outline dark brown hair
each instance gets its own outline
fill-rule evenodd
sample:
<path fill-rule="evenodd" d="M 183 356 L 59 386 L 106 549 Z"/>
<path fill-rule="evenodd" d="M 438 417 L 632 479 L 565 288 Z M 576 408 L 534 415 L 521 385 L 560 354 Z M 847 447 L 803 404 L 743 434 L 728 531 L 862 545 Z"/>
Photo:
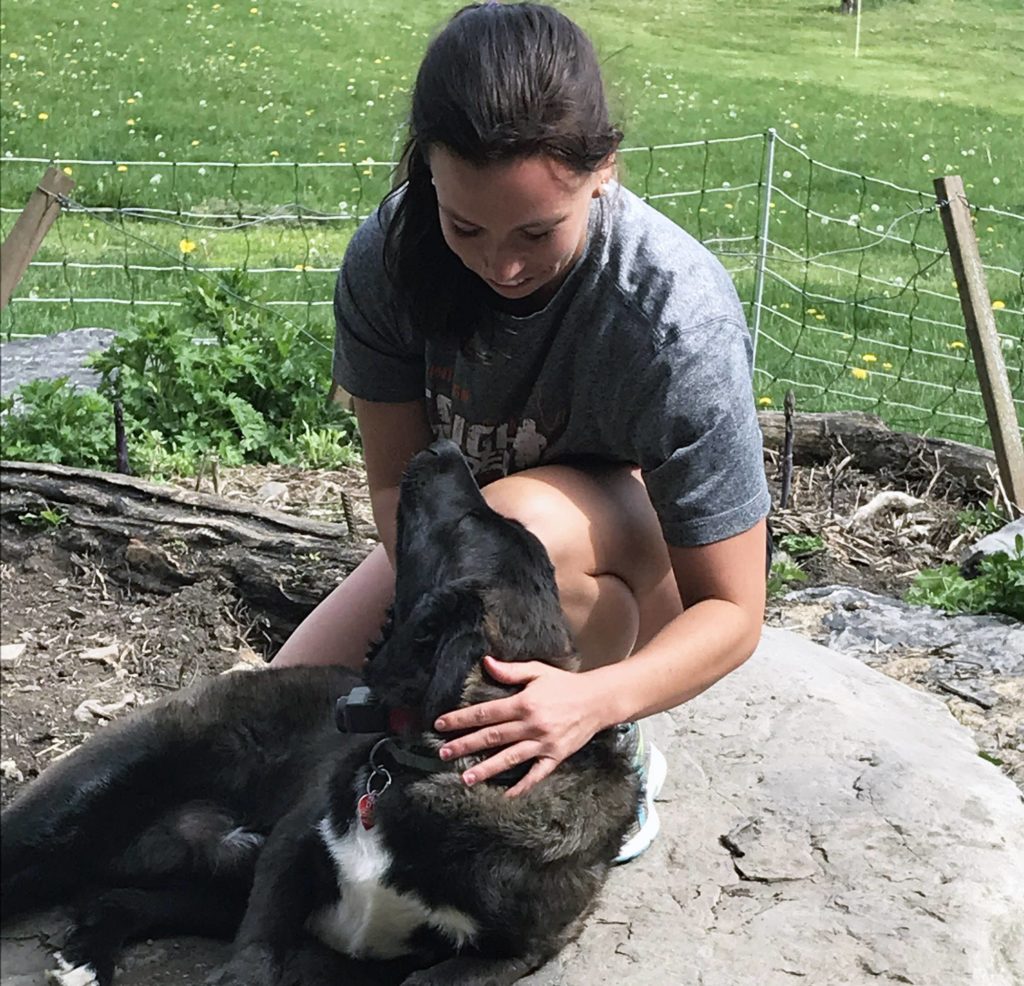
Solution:
<path fill-rule="evenodd" d="M 579 173 L 596 171 L 618 147 L 623 134 L 610 122 L 599 63 L 591 42 L 575 23 L 551 7 L 534 3 L 505 4 L 493 2 L 462 7 L 429 45 L 414 86 L 407 141 L 392 196 L 396 201 L 385 244 L 385 267 L 395 286 L 408 300 L 418 327 L 426 335 L 465 338 L 472 334 L 471 312 L 486 290 L 478 278 L 466 269 L 444 242 L 428 158 L 431 147 L 442 146 L 467 162 L 480 165 L 545 154 Z"/>

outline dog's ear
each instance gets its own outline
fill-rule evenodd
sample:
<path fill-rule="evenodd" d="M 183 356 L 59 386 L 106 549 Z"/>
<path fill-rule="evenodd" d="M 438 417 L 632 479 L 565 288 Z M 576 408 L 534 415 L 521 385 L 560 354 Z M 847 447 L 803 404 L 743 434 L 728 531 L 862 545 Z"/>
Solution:
<path fill-rule="evenodd" d="M 487 642 L 483 631 L 484 607 L 479 588 L 466 579 L 451 584 L 437 594 L 439 607 L 435 612 L 442 618 L 434 624 L 436 630 L 433 672 L 423 702 L 424 721 L 430 723 L 438 716 L 459 706 L 468 675 L 487 652 Z"/>
<path fill-rule="evenodd" d="M 408 706 L 420 709 L 427 721 L 457 706 L 465 678 L 471 667 L 485 654 L 487 645 L 482 629 L 484 609 L 481 590 L 474 581 L 463 579 L 424 593 L 416 601 L 406 620 L 395 620 L 385 638 L 365 667 L 365 680 L 384 703 L 393 707 Z"/>

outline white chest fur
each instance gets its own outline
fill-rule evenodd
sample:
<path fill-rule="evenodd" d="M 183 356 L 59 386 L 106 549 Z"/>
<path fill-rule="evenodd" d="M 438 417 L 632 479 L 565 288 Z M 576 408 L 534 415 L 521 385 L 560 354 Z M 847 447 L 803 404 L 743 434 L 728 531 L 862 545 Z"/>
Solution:
<path fill-rule="evenodd" d="M 342 953 L 358 958 L 388 959 L 407 954 L 409 936 L 420 926 L 427 925 L 444 935 L 457 947 L 472 943 L 478 931 L 475 921 L 468 915 L 452 907 L 431 908 L 415 894 L 399 892 L 382 884 L 392 859 L 377 827 L 366 830 L 356 818 L 340 837 L 326 816 L 319 825 L 320 834 L 335 865 L 339 887 L 340 900 L 314 914 L 309 921 L 309 929 L 327 945 Z"/>

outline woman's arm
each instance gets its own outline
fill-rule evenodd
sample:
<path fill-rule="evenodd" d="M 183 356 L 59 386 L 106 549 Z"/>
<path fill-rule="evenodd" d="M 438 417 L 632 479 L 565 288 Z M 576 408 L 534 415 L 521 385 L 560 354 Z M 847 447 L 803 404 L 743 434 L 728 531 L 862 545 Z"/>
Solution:
<path fill-rule="evenodd" d="M 644 717 L 691 700 L 744 662 L 753 652 L 760 638 L 766 597 L 765 568 L 766 534 L 763 520 L 747 531 L 716 543 L 691 548 L 669 547 L 669 554 L 684 608 L 683 613 L 667 624 L 642 648 L 624 661 L 588 673 L 602 679 L 603 688 L 610 701 L 607 724 Z"/>
<path fill-rule="evenodd" d="M 526 792 L 602 728 L 672 708 L 698 695 L 747 659 L 759 641 L 765 601 L 765 522 L 761 520 L 749 530 L 716 543 L 692 548 L 668 548 L 684 609 L 641 648 L 625 660 L 576 675 L 536 662 L 509 664 L 487 659 L 487 671 L 502 682 L 526 686 L 515 696 L 447 714 L 436 724 L 439 731 L 475 730 L 446 744 L 441 756 L 454 757 L 509 743 L 508 747 L 463 774 L 466 783 L 477 783 L 531 758 L 536 762 L 528 775 L 508 792 L 510 797 Z"/>
<path fill-rule="evenodd" d="M 423 400 L 401 403 L 376 403 L 355 398 L 354 405 L 364 452 L 364 459 L 373 514 L 381 541 L 393 566 L 399 489 L 402 475 L 410 459 L 431 443 L 433 437 Z"/>

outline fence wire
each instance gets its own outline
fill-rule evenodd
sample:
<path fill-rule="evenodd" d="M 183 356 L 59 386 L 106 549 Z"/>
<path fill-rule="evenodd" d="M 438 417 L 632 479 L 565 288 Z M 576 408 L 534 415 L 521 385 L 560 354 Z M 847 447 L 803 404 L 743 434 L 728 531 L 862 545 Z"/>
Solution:
<path fill-rule="evenodd" d="M 895 427 L 988 445 L 983 407 L 934 193 L 828 165 L 771 131 L 744 136 L 622 149 L 619 160 L 624 183 L 683 226 L 716 253 L 733 276 L 755 335 L 755 396 L 760 407 L 781 407 L 786 389 L 794 390 L 801 410 L 859 410 L 877 413 Z M 330 309 L 334 278 L 350 235 L 388 190 L 395 163 L 367 158 L 359 162 L 208 162 L 61 160 L 0 157 L 4 193 L 0 229 L 5 236 L 45 165 L 57 164 L 77 181 L 69 201 L 5 311 L 0 327 L 6 339 L 84 328 L 119 330 L 138 318 L 174 317 L 186 283 L 244 269 L 256 286 L 250 297 L 238 299 L 298 328 L 329 348 L 332 330 Z M 972 210 L 1018 418 L 1024 422 L 1024 217 L 1011 209 L 981 203 Z"/>

